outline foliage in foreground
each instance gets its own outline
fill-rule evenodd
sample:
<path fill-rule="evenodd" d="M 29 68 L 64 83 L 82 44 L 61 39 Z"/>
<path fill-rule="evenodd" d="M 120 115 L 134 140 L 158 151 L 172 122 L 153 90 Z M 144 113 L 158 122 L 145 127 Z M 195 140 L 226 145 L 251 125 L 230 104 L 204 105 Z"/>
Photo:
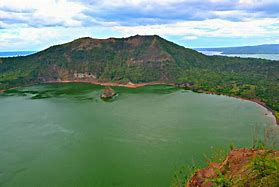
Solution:
<path fill-rule="evenodd" d="M 199 181 L 205 186 L 224 187 L 279 187 L 279 164 L 278 137 L 275 137 L 273 131 L 270 129 L 265 129 L 263 138 L 259 138 L 256 134 L 251 148 L 237 149 L 232 144 L 230 147 L 230 151 L 223 149 L 214 150 L 212 155 L 210 158 L 206 158 L 208 165 L 206 168 L 202 167 L 190 167 L 188 170 L 184 168 L 184 169 L 176 173 L 171 184 L 172 187 L 192 186 Z M 255 133 L 259 133 L 257 126 L 255 129 Z"/>

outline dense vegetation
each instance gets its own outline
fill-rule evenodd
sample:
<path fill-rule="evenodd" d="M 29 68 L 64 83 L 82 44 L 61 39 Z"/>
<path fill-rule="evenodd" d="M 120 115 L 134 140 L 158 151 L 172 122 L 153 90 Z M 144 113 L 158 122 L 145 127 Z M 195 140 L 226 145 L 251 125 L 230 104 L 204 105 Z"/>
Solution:
<path fill-rule="evenodd" d="M 266 45 L 250 46 L 235 47 L 217 48 L 203 48 L 197 50 L 204 51 L 216 51 L 221 52 L 224 54 L 279 54 L 279 44 L 264 44 Z"/>
<path fill-rule="evenodd" d="M 185 186 L 189 187 L 200 186 L 229 187 L 233 186 L 242 187 L 248 186 L 255 187 L 275 187 L 279 186 L 279 153 L 278 149 L 279 143 L 277 132 L 274 132 L 274 128 L 268 128 L 264 129 L 264 133 L 262 137 L 259 127 L 255 126 L 255 132 L 252 146 L 249 148 L 237 148 L 232 143 L 228 149 L 221 148 L 217 149 L 213 149 L 211 154 L 205 156 L 206 163 L 207 167 L 198 165 L 193 162 L 193 165 L 189 167 L 184 167 L 178 172 L 175 173 L 171 185 L 173 187 L 180 187 Z"/>
<path fill-rule="evenodd" d="M 256 187 L 278 187 L 279 183 L 279 152 L 274 150 L 266 149 L 235 149 L 230 151 L 226 157 L 222 161 L 218 162 L 210 162 L 207 168 L 198 169 L 183 183 L 176 181 L 171 185 L 175 187 L 183 186 L 192 187 L 196 186 L 219 187 L 230 187 L 234 186 L 243 187 L 247 186 Z M 189 180 L 186 186 L 185 183 Z"/>
<path fill-rule="evenodd" d="M 82 38 L 66 44 L 54 46 L 35 54 L 23 57 L 0 58 L 0 90 L 12 87 L 57 80 L 73 80 L 80 79 L 117 82 L 126 83 L 130 81 L 134 83 L 147 82 L 155 81 L 169 83 L 175 83 L 179 85 L 195 91 L 205 91 L 252 99 L 260 100 L 264 102 L 275 111 L 279 111 L 279 62 L 261 59 L 229 57 L 213 56 L 209 57 L 190 49 L 185 48 L 163 39 L 158 36 L 136 36 L 118 39 L 114 38 L 100 40 L 89 38 Z M 76 75 L 81 73 L 81 77 Z"/>

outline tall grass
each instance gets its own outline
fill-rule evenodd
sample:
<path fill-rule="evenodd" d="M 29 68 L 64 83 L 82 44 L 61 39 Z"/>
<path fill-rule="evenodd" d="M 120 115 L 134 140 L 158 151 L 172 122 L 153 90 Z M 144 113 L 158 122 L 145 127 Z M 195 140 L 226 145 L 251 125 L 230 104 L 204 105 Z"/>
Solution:
<path fill-rule="evenodd" d="M 248 186 L 263 187 L 279 187 L 279 157 L 273 155 L 273 150 L 279 150 L 279 140 L 278 133 L 279 129 L 275 127 L 265 128 L 260 128 L 259 126 L 255 126 L 253 135 L 252 146 L 248 148 L 261 150 L 265 150 L 263 155 L 259 155 L 254 158 L 250 160 L 246 167 L 247 175 L 244 177 L 237 178 L 233 178 L 226 173 L 216 170 L 217 177 L 209 180 L 214 183 L 216 187 L 242 186 L 244 187 Z M 191 165 L 187 167 L 183 167 L 178 171 L 174 175 L 172 180 L 171 187 L 184 187 L 187 181 L 192 177 L 194 173 L 202 167 L 199 164 L 198 166 L 194 160 Z M 230 145 L 228 149 L 221 148 L 217 149 L 217 148 L 212 149 L 210 156 L 206 155 L 204 156 L 207 163 L 219 163 L 225 160 L 228 154 L 229 150 L 232 150 L 236 148 L 235 145 Z"/>

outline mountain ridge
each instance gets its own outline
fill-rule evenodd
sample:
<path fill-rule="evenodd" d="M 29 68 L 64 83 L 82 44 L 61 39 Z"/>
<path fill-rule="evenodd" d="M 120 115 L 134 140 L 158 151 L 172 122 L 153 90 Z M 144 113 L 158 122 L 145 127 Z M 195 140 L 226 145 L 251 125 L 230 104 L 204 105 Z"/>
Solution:
<path fill-rule="evenodd" d="M 202 51 L 210 51 L 223 52 L 220 54 L 279 54 L 279 44 L 261 44 L 263 45 L 248 46 L 230 47 L 212 48 L 197 48 L 197 50 Z"/>
<path fill-rule="evenodd" d="M 258 100 L 267 104 L 267 106 L 276 111 L 279 111 L 279 62 L 268 60 L 248 58 L 213 56 L 208 56 L 166 40 L 157 35 L 142 36 L 137 35 L 126 38 L 119 38 L 97 39 L 86 37 L 77 39 L 67 43 L 53 46 L 44 50 L 28 56 L 20 57 L 0 58 L 0 90 L 7 89 L 11 87 L 42 83 L 46 82 L 65 81 L 111 82 L 125 84 L 130 82 L 135 83 L 140 83 L 157 82 L 169 84 L 175 84 L 198 92 L 203 91 L 207 92 Z"/>

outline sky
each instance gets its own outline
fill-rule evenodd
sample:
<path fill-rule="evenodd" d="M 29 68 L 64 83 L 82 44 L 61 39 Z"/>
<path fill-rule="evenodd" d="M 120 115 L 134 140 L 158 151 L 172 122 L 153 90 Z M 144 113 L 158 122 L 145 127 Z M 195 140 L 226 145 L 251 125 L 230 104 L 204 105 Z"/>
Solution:
<path fill-rule="evenodd" d="M 29 50 L 36 51 L 41 50 L 53 45 L 68 42 L 77 38 L 89 36 L 95 38 L 126 37 L 138 34 L 141 35 L 151 35 L 155 34 L 184 46 L 192 48 L 203 47 L 218 47 L 233 46 L 254 45 L 272 43 L 279 43 L 279 0 L 0 0 L 0 51 L 10 51 Z"/>

